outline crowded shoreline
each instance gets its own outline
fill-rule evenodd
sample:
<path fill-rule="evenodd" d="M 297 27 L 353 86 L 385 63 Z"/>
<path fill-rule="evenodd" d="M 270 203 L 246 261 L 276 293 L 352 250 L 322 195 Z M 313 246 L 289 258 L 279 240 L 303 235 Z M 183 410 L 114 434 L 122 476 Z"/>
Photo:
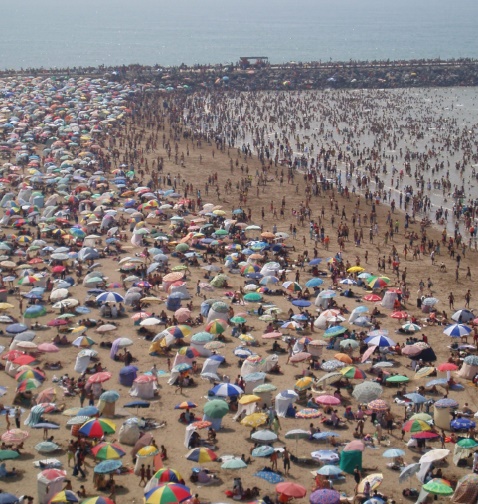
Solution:
<path fill-rule="evenodd" d="M 58 460 L 58 488 L 82 496 L 101 495 L 118 503 L 132 502 L 164 480 L 154 477 L 152 468 L 169 467 L 170 482 L 186 480 L 190 502 L 250 501 L 256 498 L 282 502 L 300 490 L 339 502 L 366 502 L 376 489 L 384 501 L 415 500 L 422 486 L 443 477 L 455 489 L 460 478 L 478 469 L 473 451 L 474 426 L 455 429 L 449 421 L 472 418 L 478 408 L 468 362 L 476 353 L 477 335 L 473 310 L 474 240 L 473 167 L 477 154 L 472 113 L 465 129 L 456 104 L 475 102 L 464 89 L 372 90 L 356 95 L 344 91 L 326 92 L 238 93 L 222 80 L 217 91 L 160 90 L 148 82 L 83 77 L 52 80 L 13 77 L 2 82 L 6 91 L 0 110 L 2 130 L 3 283 L 6 293 L 4 346 L 21 352 L 5 359 L 4 405 L 12 407 L 2 441 L 19 454 L 8 461 L 0 487 L 20 496 L 22 487 L 36 496 L 36 483 L 26 481 L 32 458 L 46 460 L 32 450 L 42 442 L 57 444 L 50 457 Z M 442 198 L 452 197 L 456 208 L 448 215 L 437 215 L 425 177 L 433 168 L 447 186 Z M 103 437 L 124 452 L 117 467 L 98 478 L 95 445 Z M 81 423 L 81 436 L 70 436 L 70 422 L 89 402 L 91 420 L 111 418 L 116 427 L 104 423 L 97 436 Z M 437 456 L 419 480 L 398 487 L 399 472 L 428 454 Z M 359 473 L 336 464 L 339 452 L 362 451 Z M 365 401 L 355 388 L 363 383 L 380 386 L 377 398 Z M 133 444 L 119 432 L 122 423 L 147 433 Z M 250 375 L 260 364 L 264 381 L 241 397 Z M 427 423 L 409 434 L 405 422 L 416 413 Z M 468 451 L 453 462 L 459 436 L 468 440 Z M 461 182 L 446 174 L 448 162 L 469 179 Z M 270 453 L 252 437 L 261 431 L 274 447 Z M 131 447 L 144 448 L 145 466 L 130 457 Z M 453 117 L 435 107 L 446 99 L 455 104 Z M 270 406 L 260 386 L 274 387 L 275 408 Z M 407 348 L 434 351 L 414 360 L 407 357 Z M 138 368 L 131 385 L 120 374 L 133 365 Z M 131 392 L 147 410 L 128 410 Z M 443 329 L 456 322 L 465 333 L 443 334 Z M 425 139 L 418 136 L 437 123 L 442 129 Z M 338 373 L 348 364 L 351 375 L 324 377 L 332 369 Z M 417 432 L 429 432 L 429 446 L 415 440 Z M 400 125 L 402 111 L 416 110 L 416 116 Z M 39 422 L 30 409 L 47 402 Z M 29 368 L 17 370 L 25 355 L 34 358 Z M 189 453 L 202 446 L 209 459 Z M 391 464 L 381 455 L 395 448 Z M 186 431 L 186 425 L 204 421 L 196 430 Z M 445 413 L 433 404 L 445 398 Z M 275 484 L 294 483 L 280 493 Z M 19 432 L 10 433 L 17 416 Z M 390 123 L 379 112 L 388 108 Z M 82 357 L 92 357 L 84 370 Z M 443 381 L 429 385 L 430 376 Z M 454 231 L 446 233 L 448 219 Z M 205 300 L 214 299 L 206 311 Z"/>

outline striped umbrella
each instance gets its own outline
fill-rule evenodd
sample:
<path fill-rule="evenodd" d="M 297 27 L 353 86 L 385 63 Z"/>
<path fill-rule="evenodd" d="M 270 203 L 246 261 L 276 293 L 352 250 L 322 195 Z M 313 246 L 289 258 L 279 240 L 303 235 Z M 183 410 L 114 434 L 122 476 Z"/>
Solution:
<path fill-rule="evenodd" d="M 368 404 L 368 408 L 374 411 L 387 411 L 390 407 L 386 401 L 379 399 L 377 399 L 372 401 Z"/>
<path fill-rule="evenodd" d="M 154 474 L 152 478 L 157 480 L 158 484 L 165 483 L 175 483 L 184 484 L 184 480 L 180 473 L 176 470 L 171 468 L 163 467 Z"/>
<path fill-rule="evenodd" d="M 176 483 L 165 483 L 147 492 L 144 498 L 144 504 L 174 504 L 179 503 L 187 499 L 191 498 L 191 494 L 189 488 L 183 485 Z"/>
<path fill-rule="evenodd" d="M 119 459 L 125 455 L 126 453 L 121 447 L 113 443 L 103 442 L 94 447 L 91 451 L 96 458 L 102 460 L 115 460 Z"/>

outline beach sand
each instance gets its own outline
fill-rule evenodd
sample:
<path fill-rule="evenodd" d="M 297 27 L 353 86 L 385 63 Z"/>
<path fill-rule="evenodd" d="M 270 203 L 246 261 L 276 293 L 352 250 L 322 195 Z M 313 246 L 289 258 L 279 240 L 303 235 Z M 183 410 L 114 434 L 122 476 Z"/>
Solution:
<path fill-rule="evenodd" d="M 437 364 L 448 360 L 450 339 L 442 334 L 443 326 L 427 327 L 423 320 L 427 316 L 417 309 L 415 300 L 419 282 L 429 277 L 433 280 L 432 293 L 439 301 L 438 308 L 451 314 L 446 300 L 450 291 L 454 292 L 456 308 L 463 307 L 465 291 L 474 286 L 476 252 L 468 251 L 461 261 L 459 281 L 455 282 L 455 260 L 450 259 L 444 246 L 433 267 L 428 255 L 413 261 L 411 254 L 404 258 L 403 213 L 396 212 L 394 216 L 400 223 L 400 230 L 392 242 L 384 243 L 385 221 L 389 208 L 379 203 L 377 210 L 380 234 L 369 244 L 368 226 L 364 226 L 364 239 L 360 247 L 354 246 L 353 239 L 344 243 L 343 257 L 353 265 L 358 259 L 367 272 L 377 273 L 377 259 L 384 255 L 388 257 L 394 244 L 400 257 L 400 281 L 406 267 L 406 281 L 411 293 L 405 310 L 418 318 L 425 334 L 437 355 Z M 218 462 L 204 464 L 207 468 L 217 470 L 222 484 L 205 487 L 189 483 L 190 470 L 198 464 L 185 460 L 184 425 L 177 422 L 180 412 L 173 407 L 183 399 L 198 403 L 197 413 L 201 414 L 210 383 L 198 378 L 196 387 L 183 389 L 181 394 L 167 384 L 167 378 L 160 377 L 159 397 L 152 401 L 150 409 L 140 410 L 140 414 L 166 425 L 152 432 L 158 446 L 162 444 L 168 449 L 167 466 L 178 470 L 202 502 L 232 502 L 223 492 L 232 489 L 233 477 L 241 477 L 244 488 L 258 486 L 261 495 L 274 495 L 274 485 L 252 475 L 269 463 L 267 459 L 254 458 L 247 468 L 236 472 L 221 470 Z M 202 192 L 203 201 L 221 205 L 228 215 L 239 203 L 238 194 L 224 195 L 223 187 L 227 179 L 237 180 L 241 176 L 238 170 L 230 174 L 230 160 L 236 161 L 237 149 L 221 151 L 203 141 L 201 148 L 194 148 L 185 139 L 176 137 L 179 152 L 190 150 L 183 167 L 168 160 L 165 150 L 159 145 L 156 154 L 145 154 L 150 160 L 160 155 L 165 158 L 164 172 L 190 183 Z M 307 223 L 302 228 L 290 212 L 305 201 L 303 177 L 297 175 L 294 185 L 271 180 L 264 188 L 251 187 L 245 209 L 250 208 L 253 222 L 269 232 L 275 223 L 278 230 L 292 235 L 285 243 L 296 248 L 290 255 L 293 260 L 307 249 L 311 258 L 314 242 L 310 240 Z M 402 489 L 408 485 L 398 483 L 398 473 L 387 468 L 382 453 L 388 448 L 404 448 L 406 463 L 416 462 L 421 454 L 405 448 L 398 427 L 378 446 L 364 449 L 363 458 L 364 474 L 381 472 L 385 475 L 380 491 L 397 501 L 402 501 Z M 29 429 L 30 436 L 25 443 L 24 453 L 16 460 L 7 462 L 7 468 L 15 467 L 23 472 L 20 477 L 0 481 L 0 489 L 18 494 L 36 495 L 36 471 L 32 462 L 42 458 L 33 448 L 42 438 L 42 430 Z M 151 357 L 148 352 L 150 343 L 138 336 L 129 310 L 126 317 L 118 320 L 118 330 L 101 336 L 91 329 L 86 333 L 97 342 L 110 341 L 120 336 L 131 338 L 135 344 L 130 348 L 140 372 L 149 371 L 154 363 L 161 370 L 167 370 L 166 357 Z M 330 199 L 335 194 L 340 209 L 345 208 L 348 225 L 352 229 L 351 216 L 356 203 L 355 197 L 349 200 L 330 191 L 320 196 L 311 198 L 312 218 L 317 218 L 323 204 L 326 215 L 324 222 L 326 233 L 331 237 L 329 250 L 318 244 L 318 254 L 322 259 L 334 256 L 339 250 L 335 232 L 341 216 L 336 216 L 334 227 L 330 221 Z M 251 445 L 249 438 L 250 429 L 239 424 L 228 414 L 223 420 L 223 428 L 217 433 L 217 455 L 248 455 Z M 103 385 L 105 390 L 117 390 L 121 396 L 117 404 L 115 421 L 118 431 L 123 421 L 133 411 L 122 409 L 123 405 L 131 400 L 129 389 L 118 384 L 118 374 L 123 364 L 109 359 L 109 351 L 95 346 L 101 362 L 114 376 Z M 309 458 L 312 451 L 331 446 L 321 443 L 301 440 L 297 442 L 283 439 L 287 431 L 298 428 L 307 430 L 310 423 L 318 424 L 318 420 L 281 418 L 280 438 L 275 446 L 287 446 L 292 453 Z M 59 353 L 42 355 L 39 359 L 40 364 L 61 360 L 63 367 L 61 371 L 46 371 L 47 379 L 43 387 L 52 386 L 52 376 L 66 373 L 75 376 L 74 366 L 78 349 L 71 347 L 61 348 Z M 143 493 L 138 476 L 128 474 L 115 477 L 119 487 L 116 499 L 117 504 L 141 502 Z M 267 380 L 277 386 L 277 392 L 292 387 L 303 370 L 303 365 L 286 365 L 286 356 L 280 355 L 278 360 L 284 374 L 269 375 Z M 64 452 L 52 455 L 62 460 L 75 491 L 83 483 L 89 495 L 98 495 L 92 484 L 94 461 L 91 457 L 86 458 L 87 479 L 73 478 Z M 228 365 L 219 367 L 220 373 L 230 375 L 232 382 L 240 370 L 233 352 L 239 342 L 232 338 L 229 328 L 226 334 L 227 346 L 218 353 L 225 355 Z M 260 345 L 253 350 L 266 357 L 271 347 L 271 341 L 260 339 L 267 325 L 251 315 L 246 321 Z M 300 483 L 311 491 L 313 485 L 312 466 L 292 465 L 288 480 Z M 60 429 L 49 433 L 66 449 L 71 436 L 66 424 L 68 417 L 61 414 L 52 414 L 45 417 L 61 424 Z M 467 401 L 474 411 L 478 406 L 475 388 L 464 382 L 464 391 L 448 393 L 462 405 Z M 390 316 L 390 311 L 379 307 L 383 314 L 379 318 L 381 327 L 389 330 L 392 338 L 401 344 L 405 336 L 393 333 L 401 324 Z M 396 422 L 403 420 L 404 408 L 395 404 L 392 397 L 397 391 L 397 387 L 384 387 L 383 399 L 389 403 Z M 213 290 L 208 296 L 225 299 L 225 293 L 244 285 L 244 276 L 229 275 L 230 288 Z M 471 470 L 456 467 L 449 456 L 443 470 L 445 479 L 455 480 Z M 98 260 L 109 281 L 119 281 L 118 263 L 107 259 Z M 3 373 L 1 383 L 8 391 L 1 401 L 6 405 L 12 404 L 16 384 L 14 379 Z M 408 357 L 397 357 L 393 371 L 413 377 Z M 207 197 L 204 185 L 208 177 L 216 172 L 221 193 L 220 199 L 213 190 Z M 78 397 L 64 397 L 59 386 L 56 404 L 67 408 L 80 406 Z M 203 279 L 204 270 L 192 267 L 187 279 L 190 292 L 194 293 L 197 280 Z M 334 487 L 338 490 L 353 496 L 354 482 L 350 474 Z M 287 199 L 284 219 L 275 219 L 270 210 L 271 201 L 278 207 L 283 197 Z M 338 440 L 342 445 L 352 440 L 355 423 L 351 422 L 340 433 Z M 37 332 L 35 343 L 51 341 L 56 333 L 56 328 Z M 80 285 L 70 288 L 71 295 L 83 302 L 87 288 Z M 286 312 L 292 306 L 284 297 L 273 296 L 270 300 Z M 352 311 L 357 305 L 354 299 L 337 296 L 337 302 Z M 440 240 L 442 230 L 427 226 L 426 231 L 428 239 Z M 9 296 L 7 301 L 16 306 L 9 313 L 21 319 L 18 298 Z M 256 157 L 246 159 L 250 174 L 254 174 L 260 165 Z M 234 307 L 235 313 L 257 309 L 256 302 Z M 424 378 L 405 384 L 408 393 L 428 379 Z M 304 284 L 311 276 L 307 267 L 300 269 L 300 283 Z M 125 466 L 133 467 L 129 447 L 125 447 L 127 454 L 122 460 Z M 387 264 L 385 274 L 392 279 L 390 287 L 399 283 Z M 194 315 L 198 314 L 202 298 L 193 296 Z M 371 212 L 362 196 L 360 200 L 360 213 Z M 332 359 L 337 351 L 324 349 L 323 359 Z M 322 339 L 323 331 L 315 329 L 308 337 Z M 368 419 L 364 433 L 373 434 L 374 430 Z M 472 279 L 464 278 L 468 265 L 472 268 Z M 293 239 L 290 225 L 297 225 L 297 238 Z M 410 224 L 410 230 L 420 232 L 420 224 Z M 52 319 L 50 314 L 36 320 L 42 323 Z M 132 255 L 142 249 L 129 249 L 123 256 Z M 288 273 L 288 280 L 294 280 L 296 267 Z M 366 294 L 362 288 L 354 287 L 356 295 Z M 348 400 L 356 411 L 357 402 L 350 396 Z M 439 263 L 445 263 L 447 272 L 440 272 Z M 5 418 L 1 417 L 1 431 L 5 433 Z M 323 287 L 331 285 L 330 274 L 325 280 Z M 159 134 L 170 134 L 169 124 Z M 100 318 L 97 310 L 92 310 L 92 318 Z M 419 483 L 412 477 L 411 486 L 418 487 Z M 345 409 L 342 405 L 337 408 L 341 417 Z M 164 305 L 151 307 L 158 313 Z M 118 435 L 109 435 L 108 441 L 116 439 Z M 441 443 L 435 442 L 429 445 L 438 448 Z M 4 336 L 3 340 L 7 347 L 9 340 Z M 133 133 L 129 123 L 128 136 Z M 28 413 L 22 414 L 22 424 Z M 260 218 L 263 207 L 266 215 Z M 170 267 L 177 263 L 172 258 Z M 359 365 L 364 370 L 370 365 Z M 365 264 L 365 251 L 369 258 Z M 143 127 L 136 122 L 135 128 Z M 199 366 L 204 359 L 198 358 Z"/>

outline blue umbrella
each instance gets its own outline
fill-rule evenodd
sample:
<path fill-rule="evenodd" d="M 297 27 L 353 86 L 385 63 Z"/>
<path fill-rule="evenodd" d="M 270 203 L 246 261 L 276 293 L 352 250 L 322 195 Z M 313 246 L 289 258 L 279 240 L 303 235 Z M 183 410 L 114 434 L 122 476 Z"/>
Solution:
<path fill-rule="evenodd" d="M 10 493 L 0 493 L 0 504 L 16 504 L 19 502 L 19 498 L 14 495 Z"/>
<path fill-rule="evenodd" d="M 451 421 L 450 424 L 451 427 L 456 430 L 467 430 L 476 426 L 476 423 L 466 418 L 455 418 L 457 419 Z"/>
<path fill-rule="evenodd" d="M 86 406 L 88 407 L 81 408 L 78 410 L 77 415 L 80 416 L 94 416 L 99 414 L 99 409 L 95 406 Z"/>
<path fill-rule="evenodd" d="M 279 438 L 278 437 L 274 432 L 267 429 L 264 429 L 257 431 L 252 434 L 251 437 L 253 440 L 261 442 L 266 442 L 266 443 L 275 441 Z"/>
<path fill-rule="evenodd" d="M 471 333 L 471 328 L 465 325 L 461 324 L 452 324 L 448 326 L 447 326 L 443 332 L 444 334 L 454 338 L 456 337 L 460 337 L 465 336 Z"/>
<path fill-rule="evenodd" d="M 264 445 L 259 447 L 252 450 L 252 456 L 255 457 L 269 457 L 275 451 L 274 448 L 268 445 Z"/>
<path fill-rule="evenodd" d="M 458 403 L 453 399 L 449 398 L 444 398 L 435 402 L 435 407 L 442 408 L 454 408 L 458 407 Z"/>
<path fill-rule="evenodd" d="M 61 448 L 60 447 L 60 446 L 53 442 L 44 441 L 39 443 L 35 446 L 35 449 L 39 452 L 43 452 L 47 453 L 55 451 Z"/>
<path fill-rule="evenodd" d="M 365 339 L 365 342 L 370 346 L 388 347 L 395 346 L 396 344 L 392 339 L 384 335 L 379 335 L 381 336 L 375 336 L 369 337 Z"/>
<path fill-rule="evenodd" d="M 318 278 L 314 277 L 306 282 L 305 285 L 306 287 L 311 288 L 318 287 L 324 283 L 324 281 L 320 278 Z"/>
<path fill-rule="evenodd" d="M 421 404 L 427 401 L 427 400 L 425 397 L 418 393 L 408 393 L 410 394 L 405 394 L 404 398 L 405 397 L 415 404 Z"/>
<path fill-rule="evenodd" d="M 92 311 L 88 308 L 84 306 L 79 306 L 75 308 L 75 312 L 79 314 L 86 314 L 91 312 Z"/>
<path fill-rule="evenodd" d="M 15 324 L 11 324 L 6 327 L 6 332 L 12 334 L 17 334 L 25 331 L 29 328 L 25 325 L 20 323 L 13 323 Z"/>
<path fill-rule="evenodd" d="M 324 333 L 324 337 L 332 337 L 337 336 L 346 332 L 347 328 L 343 326 L 339 325 L 335 326 L 333 326 L 327 329 Z"/>
<path fill-rule="evenodd" d="M 240 359 L 244 359 L 252 355 L 253 355 L 253 353 L 250 349 L 243 347 L 237 347 L 234 351 L 234 355 L 240 358 Z"/>
<path fill-rule="evenodd" d="M 325 465 L 318 470 L 317 469 L 317 474 L 327 476 L 337 476 L 343 473 L 339 466 L 331 465 Z"/>
<path fill-rule="evenodd" d="M 33 428 L 40 429 L 48 429 L 52 430 L 55 429 L 59 429 L 59 425 L 51 422 L 40 422 L 33 425 L 32 426 Z"/>
<path fill-rule="evenodd" d="M 221 383 L 216 386 L 212 388 L 210 392 L 214 395 L 220 397 L 234 397 L 243 394 L 243 390 L 239 387 L 233 384 L 229 383 Z"/>
<path fill-rule="evenodd" d="M 431 387 L 439 385 L 446 385 L 448 384 L 448 380 L 445 378 L 441 378 L 443 379 L 435 379 L 430 381 L 426 383 L 426 387 Z"/>
<path fill-rule="evenodd" d="M 317 265 L 321 263 L 322 261 L 322 259 L 320 258 L 315 258 L 308 262 L 310 263 L 307 263 L 311 266 Z"/>
<path fill-rule="evenodd" d="M 106 474 L 111 473 L 122 467 L 122 462 L 119 460 L 105 460 L 96 465 L 93 472 L 101 474 Z"/>
<path fill-rule="evenodd" d="M 118 293 L 116 292 L 103 292 L 103 293 L 99 295 L 96 297 L 96 301 L 101 302 L 107 302 L 120 303 L 124 302 L 124 297 Z"/>
<path fill-rule="evenodd" d="M 298 300 L 293 300 L 292 303 L 294 306 L 303 307 L 307 307 L 311 306 L 312 303 L 308 301 L 301 299 L 296 299 Z"/>
<path fill-rule="evenodd" d="M 383 453 L 383 457 L 388 458 L 394 458 L 403 456 L 405 453 L 404 451 L 400 449 L 396 449 L 392 448 L 387 450 Z"/>
<path fill-rule="evenodd" d="M 109 390 L 107 391 L 106 391 L 101 394 L 99 399 L 107 403 L 113 403 L 117 401 L 120 397 L 120 395 L 117 391 L 113 390 Z M 87 415 L 90 416 L 94 416 L 92 415 Z"/>
<path fill-rule="evenodd" d="M 275 484 L 282 482 L 284 479 L 282 476 L 272 471 L 259 471 L 255 473 L 254 472 L 254 476 L 258 477 L 267 481 L 270 483 Z"/>

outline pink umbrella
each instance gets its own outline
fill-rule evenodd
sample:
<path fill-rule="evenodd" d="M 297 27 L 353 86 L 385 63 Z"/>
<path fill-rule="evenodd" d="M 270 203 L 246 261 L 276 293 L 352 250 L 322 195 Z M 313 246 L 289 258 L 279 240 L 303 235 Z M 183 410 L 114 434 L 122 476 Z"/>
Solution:
<path fill-rule="evenodd" d="M 183 323 L 190 319 L 191 315 L 191 311 L 187 308 L 182 307 L 177 310 L 176 310 L 174 314 L 179 323 Z"/>
<path fill-rule="evenodd" d="M 265 339 L 278 339 L 282 337 L 283 335 L 281 332 L 277 331 L 271 331 L 273 332 L 266 333 L 262 335 L 262 338 Z"/>
<path fill-rule="evenodd" d="M 390 407 L 386 401 L 380 399 L 376 399 L 368 404 L 368 408 L 371 410 L 376 411 L 387 411 Z"/>
<path fill-rule="evenodd" d="M 99 372 L 94 374 L 89 377 L 87 383 L 102 383 L 108 380 L 112 377 L 112 374 L 108 372 Z"/>
<path fill-rule="evenodd" d="M 418 355 L 423 349 L 415 345 L 406 345 L 402 350 L 402 354 L 410 356 Z"/>
<path fill-rule="evenodd" d="M 55 469 L 47 469 L 41 472 L 41 476 L 48 480 L 48 481 L 52 481 L 57 479 L 61 477 L 66 477 L 67 473 L 65 470 Z"/>
<path fill-rule="evenodd" d="M 333 405 L 337 405 L 341 403 L 340 399 L 330 395 L 320 395 L 322 396 L 315 397 L 314 400 L 317 404 L 328 405 L 332 406 Z"/>
<path fill-rule="evenodd" d="M 133 448 L 131 452 L 132 456 L 134 457 L 138 451 L 142 448 L 150 445 L 153 440 L 153 436 L 152 434 L 147 432 L 137 441 Z"/>
<path fill-rule="evenodd" d="M 377 347 L 378 346 L 371 346 L 365 351 L 362 357 L 361 362 L 363 363 L 368 360 L 368 359 L 373 353 Z"/>
<path fill-rule="evenodd" d="M 305 352 L 299 352 L 291 357 L 289 361 L 290 362 L 302 362 L 307 360 L 311 358 L 313 356 L 309 353 Z"/>
<path fill-rule="evenodd" d="M 54 353 L 59 351 L 59 348 L 55 345 L 51 343 L 46 343 L 46 342 L 38 345 L 37 350 L 46 353 Z"/>

